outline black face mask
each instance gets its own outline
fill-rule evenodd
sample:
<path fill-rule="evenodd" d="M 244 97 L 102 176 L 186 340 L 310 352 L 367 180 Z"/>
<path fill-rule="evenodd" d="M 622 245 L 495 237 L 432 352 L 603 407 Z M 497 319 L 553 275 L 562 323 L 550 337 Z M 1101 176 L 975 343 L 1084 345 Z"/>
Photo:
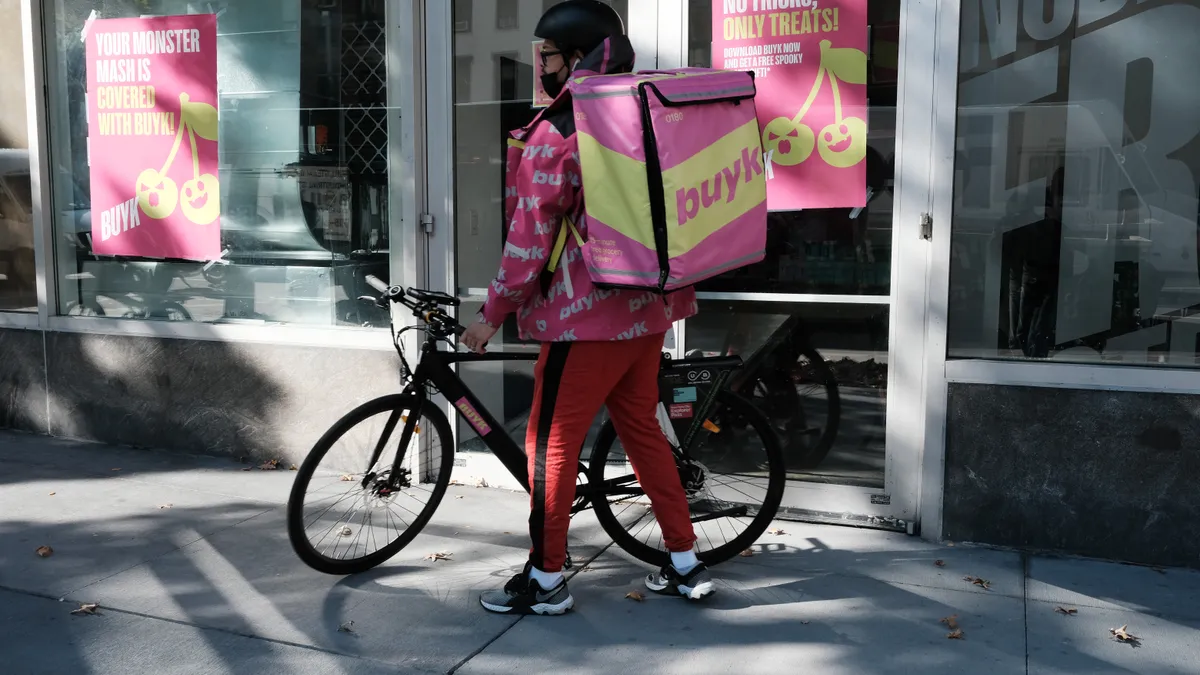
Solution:
<path fill-rule="evenodd" d="M 554 72 L 541 74 L 540 78 L 543 89 L 551 98 L 557 98 L 565 87 L 565 82 L 558 81 L 558 75 L 562 69 Z"/>

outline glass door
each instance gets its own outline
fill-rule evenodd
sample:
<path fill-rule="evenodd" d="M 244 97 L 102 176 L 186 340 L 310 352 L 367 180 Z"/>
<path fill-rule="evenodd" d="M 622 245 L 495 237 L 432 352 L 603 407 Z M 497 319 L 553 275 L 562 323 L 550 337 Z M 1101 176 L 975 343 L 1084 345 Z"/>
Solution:
<path fill-rule="evenodd" d="M 529 123 L 540 110 L 534 107 L 534 86 L 539 73 L 534 51 L 534 30 L 542 13 L 563 0 L 457 0 L 424 3 L 428 41 L 427 61 L 429 198 L 433 223 L 428 241 L 428 279 L 431 288 L 444 288 L 461 298 L 460 316 L 473 318 L 486 298 L 488 287 L 500 265 L 507 228 L 504 219 L 504 161 L 508 132 Z M 489 410 L 498 416 L 514 439 L 522 444 L 533 397 L 533 366 L 532 361 L 460 365 L 460 374 Z M 658 13 L 657 0 L 604 0 L 622 16 L 638 57 L 637 68 L 655 68 Z M 456 424 L 462 481 L 484 479 L 489 485 L 514 485 L 511 478 L 486 450 L 469 424 Z M 490 344 L 491 351 L 535 353 L 537 344 L 519 342 L 514 319 L 508 322 Z"/>
<path fill-rule="evenodd" d="M 748 362 L 763 363 L 751 395 L 781 434 L 790 480 L 783 507 L 803 519 L 909 524 L 916 516 L 923 435 L 923 339 L 926 314 L 927 233 L 922 227 L 929 200 L 930 145 L 918 138 L 930 134 L 934 87 L 917 63 L 932 62 L 935 20 L 918 15 L 937 11 L 903 0 L 843 0 L 793 11 L 758 9 L 759 4 L 735 0 L 679 0 L 683 21 L 660 26 L 659 48 L 672 54 L 663 65 L 755 70 L 758 112 L 764 125 L 770 214 L 766 260 L 700 285 L 701 312 L 682 327 L 682 351 L 689 355 L 739 354 Z"/>

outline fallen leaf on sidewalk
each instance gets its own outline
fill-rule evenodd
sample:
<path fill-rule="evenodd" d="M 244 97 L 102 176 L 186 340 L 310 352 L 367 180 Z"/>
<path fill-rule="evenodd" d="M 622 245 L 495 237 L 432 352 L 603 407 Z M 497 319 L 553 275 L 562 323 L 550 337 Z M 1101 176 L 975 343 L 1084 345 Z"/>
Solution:
<path fill-rule="evenodd" d="M 425 556 L 425 559 L 434 561 L 445 560 L 450 560 L 453 553 L 447 552 L 436 552 Z"/>
<path fill-rule="evenodd" d="M 113 471 L 121 471 L 121 468 L 114 468 L 110 470 Z"/>
<path fill-rule="evenodd" d="M 466 497 L 463 495 L 456 495 L 455 498 L 458 499 L 463 499 Z"/>
<path fill-rule="evenodd" d="M 451 479 L 448 484 L 451 485 L 464 485 L 464 484 L 461 480 L 455 479 Z"/>
<path fill-rule="evenodd" d="M 768 534 L 777 536 L 786 534 L 785 530 L 778 528 L 775 528 L 768 530 Z"/>
<path fill-rule="evenodd" d="M 944 560 L 934 560 L 934 565 L 938 567 L 945 567 L 946 564 Z"/>
<path fill-rule="evenodd" d="M 344 526 L 339 534 L 344 537 L 353 535 L 353 529 L 348 526 Z"/>
<path fill-rule="evenodd" d="M 1127 632 L 1127 625 L 1124 625 L 1119 628 L 1111 629 L 1109 630 L 1114 639 L 1120 642 L 1130 644 L 1137 647 L 1140 643 L 1140 638 Z"/>
<path fill-rule="evenodd" d="M 986 590 L 990 590 L 990 583 L 988 580 L 977 577 L 969 576 L 964 576 L 963 580 L 983 588 Z"/>
<path fill-rule="evenodd" d="M 289 466 L 289 470 L 292 471 L 298 471 L 298 469 L 297 465 L 293 464 L 292 464 Z"/>
<path fill-rule="evenodd" d="M 952 616 L 945 617 L 940 620 L 940 623 L 942 623 L 952 630 L 958 630 L 959 626 L 957 622 L 957 615 L 950 615 Z"/>
<path fill-rule="evenodd" d="M 485 488 L 490 487 L 488 483 L 485 478 L 480 478 L 476 481 L 475 488 Z"/>
<path fill-rule="evenodd" d="M 48 496 L 55 496 L 56 494 L 56 492 L 50 492 Z"/>
<path fill-rule="evenodd" d="M 948 633 L 946 637 L 949 639 L 963 640 L 964 638 L 965 640 L 963 631 L 960 629 L 956 629 Z"/>
<path fill-rule="evenodd" d="M 1060 606 L 1057 606 L 1054 611 L 1066 615 L 1071 616 L 1077 614 L 1078 610 L 1075 608 L 1068 608 Z"/>
<path fill-rule="evenodd" d="M 353 630 L 354 621 L 352 620 L 341 624 L 338 628 L 338 632 L 351 633 L 355 633 L 354 628 Z"/>
<path fill-rule="evenodd" d="M 626 599 L 630 599 L 635 601 L 640 602 L 644 601 L 644 595 L 637 591 L 629 591 L 625 596 Z"/>
<path fill-rule="evenodd" d="M 53 549 L 49 546 L 44 545 L 37 548 L 34 552 L 40 557 L 45 558 L 50 557 L 54 553 Z"/>
<path fill-rule="evenodd" d="M 753 549 L 748 548 L 739 553 L 739 557 L 751 557 L 755 555 L 755 553 Z"/>
<path fill-rule="evenodd" d="M 353 482 L 355 479 L 352 475 L 346 474 L 341 476 L 340 480 L 343 482 Z"/>
<path fill-rule="evenodd" d="M 279 464 L 279 460 L 273 459 L 259 465 L 258 468 L 260 470 L 269 471 L 273 471 L 278 469 Z"/>
<path fill-rule="evenodd" d="M 169 503 L 166 504 L 158 505 L 158 509 L 162 510 L 169 509 L 173 507 L 173 504 Z"/>
<path fill-rule="evenodd" d="M 81 603 L 79 608 L 71 611 L 71 614 L 76 615 L 98 615 L 100 607 L 97 603 Z"/>
<path fill-rule="evenodd" d="M 951 547 L 955 547 L 955 546 L 954 542 L 946 542 L 946 546 Z"/>

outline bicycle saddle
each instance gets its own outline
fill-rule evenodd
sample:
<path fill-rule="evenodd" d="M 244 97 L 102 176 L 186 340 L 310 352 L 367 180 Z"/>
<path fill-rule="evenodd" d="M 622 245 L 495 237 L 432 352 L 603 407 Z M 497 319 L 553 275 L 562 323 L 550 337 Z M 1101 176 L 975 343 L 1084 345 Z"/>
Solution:
<path fill-rule="evenodd" d="M 456 297 L 443 292 L 425 290 L 414 288 L 409 288 L 406 292 L 411 297 L 419 302 L 426 303 L 430 303 L 441 306 L 447 306 L 456 307 L 460 305 L 460 300 Z"/>

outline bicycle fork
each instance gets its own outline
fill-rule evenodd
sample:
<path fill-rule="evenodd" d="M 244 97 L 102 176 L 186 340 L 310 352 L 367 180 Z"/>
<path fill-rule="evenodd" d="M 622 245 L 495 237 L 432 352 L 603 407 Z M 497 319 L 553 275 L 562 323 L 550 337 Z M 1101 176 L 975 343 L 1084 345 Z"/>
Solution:
<path fill-rule="evenodd" d="M 380 497 L 411 486 L 411 472 L 404 465 L 407 458 L 407 451 L 414 436 L 419 435 L 419 422 L 426 398 L 422 393 L 411 391 L 416 399 L 416 403 L 406 416 L 402 409 L 394 410 L 386 421 L 384 429 L 373 449 L 368 466 L 371 470 L 363 477 L 362 486 L 366 490 L 378 476 L 378 472 L 373 470 L 378 462 L 398 423 L 403 425 L 395 459 L 389 473 L 386 485 L 376 487 Z"/>

